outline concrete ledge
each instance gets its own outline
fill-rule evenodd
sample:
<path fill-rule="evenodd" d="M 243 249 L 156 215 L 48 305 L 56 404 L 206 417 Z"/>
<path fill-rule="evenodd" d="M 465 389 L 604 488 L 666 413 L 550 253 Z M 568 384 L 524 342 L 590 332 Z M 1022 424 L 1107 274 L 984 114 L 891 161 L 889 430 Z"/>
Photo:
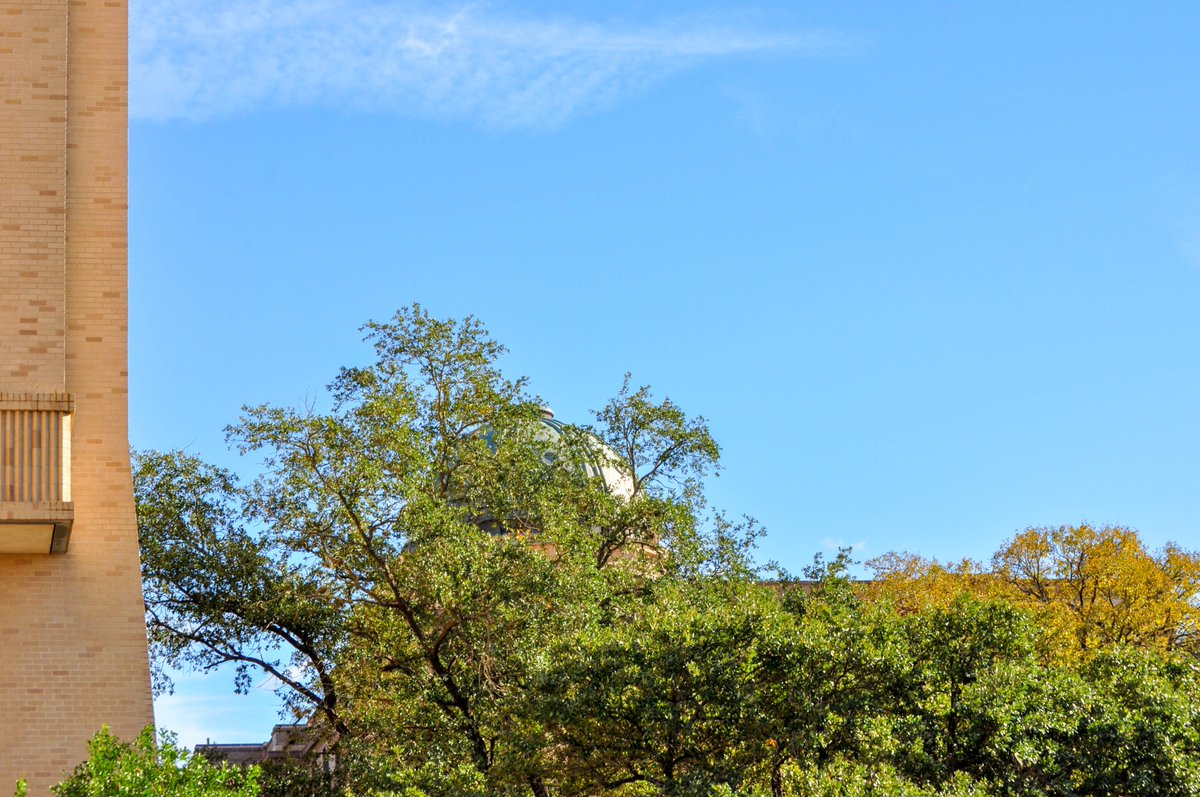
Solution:
<path fill-rule="evenodd" d="M 72 523 L 74 515 L 74 507 L 72 502 L 6 502 L 0 501 L 0 523 Z"/>
<path fill-rule="evenodd" d="M 0 556 L 7 554 L 64 554 L 68 549 L 74 513 L 72 502 L 0 502 Z"/>

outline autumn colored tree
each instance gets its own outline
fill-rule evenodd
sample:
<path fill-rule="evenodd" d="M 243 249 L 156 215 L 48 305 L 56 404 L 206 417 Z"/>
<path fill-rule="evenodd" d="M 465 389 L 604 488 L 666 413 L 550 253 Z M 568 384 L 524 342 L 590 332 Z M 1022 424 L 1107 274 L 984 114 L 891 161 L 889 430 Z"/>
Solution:
<path fill-rule="evenodd" d="M 914 612 L 932 606 L 948 606 L 961 592 L 985 599 L 1000 598 L 1032 611 L 1042 632 L 1041 646 L 1045 656 L 1069 660 L 1086 658 L 1100 649 L 1129 646 L 1161 652 L 1166 655 L 1195 654 L 1200 648 L 1200 556 L 1171 543 L 1158 552 L 1148 551 L 1136 531 L 1124 527 L 1084 525 L 1030 528 L 1010 538 L 992 558 L 990 569 L 968 559 L 951 566 L 910 554 L 891 553 L 870 561 L 877 579 L 865 592 L 874 598 L 892 601 L 901 611 Z"/>
<path fill-rule="evenodd" d="M 1011 589 L 1014 601 L 1034 609 L 1049 633 L 1057 635 L 1060 649 L 1084 655 L 1103 648 L 1130 646 L 1165 653 L 1196 652 L 1200 647 L 1200 557 L 1171 543 L 1155 554 L 1147 550 L 1135 530 L 1117 526 L 1094 527 L 1085 525 L 1029 529 L 1013 537 L 992 558 L 992 573 Z"/>
<path fill-rule="evenodd" d="M 874 579 L 861 586 L 858 591 L 866 598 L 875 601 L 885 600 L 903 614 L 917 613 L 932 607 L 948 608 L 962 593 L 981 598 L 1008 596 L 1007 588 L 978 562 L 969 558 L 950 563 L 943 563 L 936 559 L 906 552 L 888 552 L 870 560 L 867 564 L 874 572 Z"/>

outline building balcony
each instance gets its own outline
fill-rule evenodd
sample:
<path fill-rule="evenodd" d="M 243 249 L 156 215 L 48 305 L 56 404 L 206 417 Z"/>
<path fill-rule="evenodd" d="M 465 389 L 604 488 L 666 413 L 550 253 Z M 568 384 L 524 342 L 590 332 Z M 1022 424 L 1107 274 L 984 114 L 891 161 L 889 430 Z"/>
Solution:
<path fill-rule="evenodd" d="M 73 520 L 71 497 L 70 462 L 71 421 L 75 403 L 69 394 L 23 393 L 0 393 L 0 554 L 46 554 L 66 552 Z"/>

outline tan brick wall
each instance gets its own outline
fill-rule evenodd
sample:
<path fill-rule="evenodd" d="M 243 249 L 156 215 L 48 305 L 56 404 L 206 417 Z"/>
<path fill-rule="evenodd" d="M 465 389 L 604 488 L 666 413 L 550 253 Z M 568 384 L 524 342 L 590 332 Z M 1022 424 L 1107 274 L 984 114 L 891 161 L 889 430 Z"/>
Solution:
<path fill-rule="evenodd" d="M 86 755 L 86 740 L 106 723 L 120 736 L 131 737 L 152 720 L 137 545 L 129 470 L 127 421 L 126 152 L 127 130 L 127 7 L 124 0 L 0 0 L 0 393 L 69 393 L 76 399 L 71 446 L 71 474 L 75 519 L 67 555 L 0 555 L 0 797 L 19 775 L 31 779 L 33 794 L 41 795 Z"/>
<path fill-rule="evenodd" d="M 64 310 L 67 126 L 67 19 L 64 2 L 2 2 L 0 17 L 0 145 L 4 148 L 0 161 L 0 385 L 16 384 L 29 391 L 60 392 L 64 386 L 65 315 Z"/>

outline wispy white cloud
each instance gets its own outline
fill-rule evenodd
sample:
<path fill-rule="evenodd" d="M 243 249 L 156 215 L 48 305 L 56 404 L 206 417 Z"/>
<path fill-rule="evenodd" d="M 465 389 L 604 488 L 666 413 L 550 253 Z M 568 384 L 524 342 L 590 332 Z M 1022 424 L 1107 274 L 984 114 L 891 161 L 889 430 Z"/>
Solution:
<path fill-rule="evenodd" d="M 854 42 L 827 32 L 779 31 L 711 21 L 681 20 L 637 27 L 577 20 L 519 17 L 474 4 L 451 8 L 348 0 L 133 0 L 131 23 L 131 114 L 142 119 L 204 118 L 268 107 L 323 105 L 382 109 L 414 115 L 474 120 L 493 127 L 552 127 L 575 115 L 602 108 L 676 71 L 710 59 L 758 53 L 818 56 L 854 50 Z"/>

